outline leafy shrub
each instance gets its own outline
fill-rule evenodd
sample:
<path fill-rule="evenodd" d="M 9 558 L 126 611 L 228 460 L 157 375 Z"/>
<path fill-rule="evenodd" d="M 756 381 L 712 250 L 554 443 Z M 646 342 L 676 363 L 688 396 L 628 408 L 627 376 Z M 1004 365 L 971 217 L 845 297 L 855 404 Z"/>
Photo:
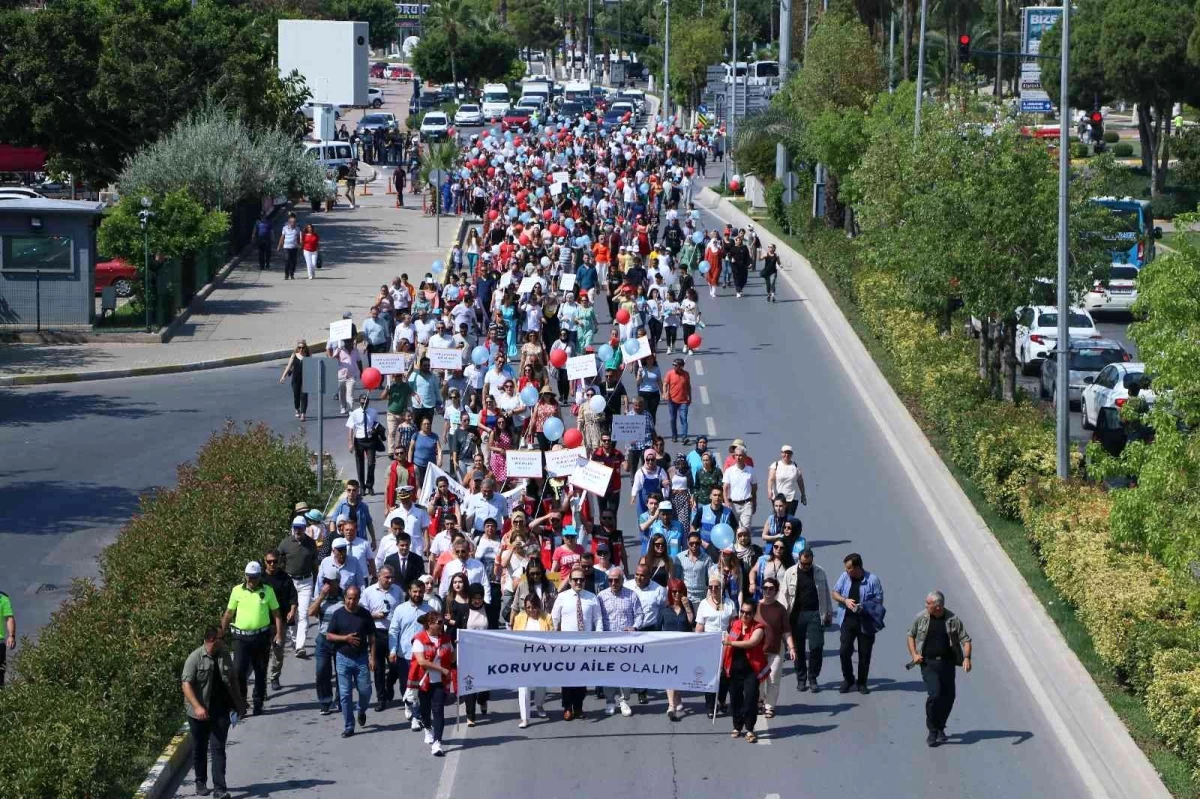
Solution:
<path fill-rule="evenodd" d="M 1109 130 L 1104 132 L 1103 137 L 1104 142 L 1111 144 L 1116 144 L 1119 140 L 1119 134 L 1115 131 Z"/>
<path fill-rule="evenodd" d="M 1111 149 L 1113 156 L 1117 158 L 1128 158 L 1133 156 L 1134 149 L 1132 144 L 1124 142 L 1118 142 L 1113 145 Z"/>
<path fill-rule="evenodd" d="M 1154 679 L 1147 693 L 1147 705 L 1158 732 L 1170 746 L 1196 764 L 1200 764 L 1200 667 L 1197 663 L 1197 652 L 1193 650 L 1169 649 L 1156 654 L 1153 659 Z M 1200 780 L 1200 765 L 1195 770 L 1195 777 Z"/>
<path fill-rule="evenodd" d="M 1164 193 L 1157 197 L 1152 197 L 1150 201 L 1151 212 L 1154 218 L 1161 218 L 1172 219 L 1178 214 L 1193 210 L 1194 205 L 1190 205 L 1181 197 L 1173 193 Z"/>
<path fill-rule="evenodd" d="M 1091 152 L 1087 144 L 1079 143 L 1071 144 L 1070 156 L 1074 159 L 1085 159 L 1091 156 Z"/>
<path fill-rule="evenodd" d="M 179 468 L 179 486 L 143 498 L 141 509 L 100 557 L 101 584 L 80 581 L 36 642 L 19 650 L 16 667 L 20 679 L 0 693 L 0 796 L 15 799 L 55 796 L 103 797 L 128 795 L 183 719 L 178 677 L 185 656 L 197 646 L 201 629 L 219 619 L 230 589 L 248 560 L 257 559 L 283 536 L 294 501 L 317 499 L 308 453 L 301 441 L 286 442 L 262 426 L 236 430 L 231 424 L 214 435 L 199 454 L 196 464 Z"/>

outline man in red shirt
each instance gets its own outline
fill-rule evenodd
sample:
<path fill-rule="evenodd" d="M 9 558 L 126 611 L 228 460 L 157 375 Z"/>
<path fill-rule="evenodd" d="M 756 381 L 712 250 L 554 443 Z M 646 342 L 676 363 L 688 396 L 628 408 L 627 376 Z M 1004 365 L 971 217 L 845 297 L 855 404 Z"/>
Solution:
<path fill-rule="evenodd" d="M 739 438 L 734 440 L 728 449 L 728 454 L 722 466 L 723 471 L 729 468 L 736 463 L 736 451 L 739 447 L 747 450 L 745 458 L 745 465 L 750 467 L 754 466 L 753 458 L 749 456 L 748 451 L 743 440 Z"/>
<path fill-rule="evenodd" d="M 595 448 L 591 456 L 591 460 L 600 462 L 608 466 L 612 469 L 610 481 L 606 495 L 598 498 L 599 509 L 602 517 L 605 511 L 610 511 L 614 514 L 619 510 L 621 491 L 621 469 L 624 463 L 624 454 L 612 443 L 610 434 L 602 433 L 599 446 Z"/>
<path fill-rule="evenodd" d="M 682 434 L 682 444 L 690 444 L 688 430 L 688 414 L 692 398 L 690 375 L 684 368 L 684 359 L 676 358 L 673 362 L 673 369 L 663 378 L 663 391 L 667 398 L 673 442 L 678 442 L 680 430 Z"/>

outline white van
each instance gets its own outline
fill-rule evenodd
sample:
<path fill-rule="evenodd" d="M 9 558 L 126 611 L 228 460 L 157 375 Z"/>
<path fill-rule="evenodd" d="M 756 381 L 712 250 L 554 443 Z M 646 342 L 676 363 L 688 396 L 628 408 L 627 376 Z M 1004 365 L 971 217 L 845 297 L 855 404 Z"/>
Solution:
<path fill-rule="evenodd" d="M 590 82 L 580 81 L 569 81 L 564 86 L 563 98 L 565 102 L 578 102 L 592 98 L 592 88 Z"/>
<path fill-rule="evenodd" d="M 481 104 L 483 117 L 486 122 L 500 119 L 509 108 L 511 99 L 506 84 L 490 83 L 483 87 Z"/>
<path fill-rule="evenodd" d="M 552 82 L 548 80 L 538 79 L 523 83 L 522 88 L 522 98 L 527 97 L 536 97 L 542 100 L 543 105 L 549 105 L 552 98 Z"/>
<path fill-rule="evenodd" d="M 305 152 L 326 170 L 335 169 L 339 179 L 344 178 L 348 171 L 353 158 L 353 151 L 349 142 L 338 140 L 334 141 L 309 141 L 304 143 Z"/>

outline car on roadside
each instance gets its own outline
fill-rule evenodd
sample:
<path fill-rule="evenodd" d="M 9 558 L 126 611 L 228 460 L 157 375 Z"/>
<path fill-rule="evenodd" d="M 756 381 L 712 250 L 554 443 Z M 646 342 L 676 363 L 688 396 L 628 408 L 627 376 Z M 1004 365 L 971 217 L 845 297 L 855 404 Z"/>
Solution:
<path fill-rule="evenodd" d="M 1068 400 L 1071 405 L 1078 403 L 1084 389 L 1094 381 L 1099 373 L 1110 364 L 1123 363 L 1131 360 L 1130 354 L 1117 342 L 1107 339 L 1075 339 L 1070 341 L 1067 350 L 1069 376 L 1068 391 Z M 1058 357 L 1065 354 L 1057 347 L 1047 353 L 1041 364 L 1041 373 L 1039 381 L 1039 394 L 1044 399 L 1056 399 L 1056 387 L 1058 376 Z"/>
<path fill-rule="evenodd" d="M 425 91 L 411 99 L 408 110 L 409 115 L 419 114 L 441 106 L 444 101 L 440 97 L 436 92 L 430 91 Z"/>
<path fill-rule="evenodd" d="M 313 120 L 314 114 L 314 107 L 311 101 L 302 105 L 299 110 L 304 117 L 309 120 Z M 335 107 L 333 110 L 333 115 L 335 120 L 339 120 L 342 116 L 342 112 L 341 108 Z"/>
<path fill-rule="evenodd" d="M 1114 263 L 1106 280 L 1096 280 L 1090 290 L 1085 293 L 1081 305 L 1091 313 L 1118 312 L 1128 313 L 1137 299 L 1137 280 L 1140 268 L 1132 265 Z"/>
<path fill-rule="evenodd" d="M 410 66 L 397 64 L 390 64 L 385 67 L 384 74 L 385 78 L 391 80 L 400 80 L 411 79 L 414 74 Z"/>
<path fill-rule="evenodd" d="M 398 128 L 398 123 L 394 114 L 387 112 L 366 113 L 359 122 L 355 129 L 357 134 L 361 135 L 369 131 L 373 134 L 383 131 L 391 130 L 393 131 Z"/>
<path fill-rule="evenodd" d="M 376 79 L 384 79 L 386 76 L 386 72 L 389 66 L 386 62 L 374 62 L 369 69 L 369 77 Z"/>
<path fill-rule="evenodd" d="M 566 101 L 560 105 L 553 116 L 554 121 L 564 122 L 573 127 L 577 120 L 583 116 L 584 108 L 581 103 L 572 101 Z"/>
<path fill-rule="evenodd" d="M 1017 358 L 1023 374 L 1027 376 L 1034 374 L 1041 361 L 1056 345 L 1058 333 L 1058 312 L 1056 306 L 1030 306 L 1017 310 L 1016 350 Z M 1084 308 L 1076 307 L 1069 310 L 1069 338 L 1086 338 L 1099 337 L 1094 320 Z"/>
<path fill-rule="evenodd" d="M 463 104 L 457 109 L 454 115 L 454 123 L 459 126 L 478 126 L 484 124 L 484 119 L 482 111 L 478 104 Z"/>
<path fill-rule="evenodd" d="M 1082 427 L 1086 430 L 1094 429 L 1099 412 L 1106 408 L 1120 408 L 1128 401 L 1130 387 L 1136 383 L 1140 387 L 1139 396 L 1152 406 L 1156 398 L 1152 388 L 1152 376 L 1147 374 L 1144 362 L 1127 361 L 1108 365 L 1102 369 L 1092 382 L 1084 388 L 1081 395 L 1080 410 Z"/>
<path fill-rule="evenodd" d="M 446 114 L 441 111 L 429 111 L 423 118 L 420 127 L 420 135 L 423 140 L 433 141 L 447 139 L 449 136 L 450 122 Z"/>
<path fill-rule="evenodd" d="M 105 287 L 113 286 L 117 296 L 123 298 L 132 296 L 137 275 L 137 268 L 120 258 L 112 258 L 102 255 L 98 257 L 95 269 L 95 294 L 99 295 Z"/>
<path fill-rule="evenodd" d="M 507 110 L 501 119 L 504 125 L 517 128 L 524 131 L 529 130 L 533 110 L 526 106 L 517 106 Z"/>

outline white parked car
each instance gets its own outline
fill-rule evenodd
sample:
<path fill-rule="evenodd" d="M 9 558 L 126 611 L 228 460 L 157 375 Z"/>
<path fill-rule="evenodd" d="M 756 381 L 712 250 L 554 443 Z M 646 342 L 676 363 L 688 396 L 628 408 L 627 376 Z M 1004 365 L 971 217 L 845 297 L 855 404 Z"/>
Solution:
<path fill-rule="evenodd" d="M 1058 310 L 1056 306 L 1033 306 L 1019 309 L 1016 336 L 1017 359 L 1025 376 L 1033 374 L 1045 355 L 1057 345 Z M 1069 310 L 1069 338 L 1099 337 L 1094 321 L 1086 310 L 1076 307 Z"/>
<path fill-rule="evenodd" d="M 1139 396 L 1152 406 L 1155 400 L 1155 393 L 1150 389 L 1151 377 L 1145 374 L 1145 364 L 1141 362 L 1125 362 L 1110 364 L 1100 371 L 1093 382 L 1082 390 L 1080 411 L 1083 429 L 1093 429 L 1100 409 L 1107 407 L 1119 408 L 1129 399 L 1129 387 L 1135 383 L 1141 386 Z"/>
<path fill-rule="evenodd" d="M 1113 264 L 1107 281 L 1096 280 L 1091 290 L 1084 295 L 1082 304 L 1089 312 L 1129 312 L 1137 298 L 1137 279 L 1140 268 L 1125 264 Z"/>
<path fill-rule="evenodd" d="M 459 107 L 454 116 L 454 123 L 459 126 L 476 125 L 482 125 L 484 122 L 483 114 L 479 105 L 475 104 L 464 104 Z"/>
<path fill-rule="evenodd" d="M 448 137 L 449 131 L 449 121 L 447 116 L 444 112 L 438 111 L 431 111 L 425 114 L 420 127 L 420 135 L 422 139 L 443 139 Z"/>

